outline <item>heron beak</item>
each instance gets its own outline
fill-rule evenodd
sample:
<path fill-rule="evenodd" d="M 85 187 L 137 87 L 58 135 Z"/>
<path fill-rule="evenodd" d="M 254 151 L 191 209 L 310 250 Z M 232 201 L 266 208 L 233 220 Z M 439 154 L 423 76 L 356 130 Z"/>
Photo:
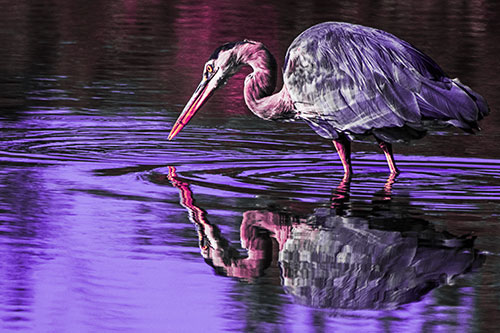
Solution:
<path fill-rule="evenodd" d="M 168 140 L 172 140 L 191 119 L 195 114 L 204 104 L 212 94 L 216 88 L 214 86 L 209 84 L 210 80 L 204 79 L 198 86 L 175 123 L 168 137 Z"/>

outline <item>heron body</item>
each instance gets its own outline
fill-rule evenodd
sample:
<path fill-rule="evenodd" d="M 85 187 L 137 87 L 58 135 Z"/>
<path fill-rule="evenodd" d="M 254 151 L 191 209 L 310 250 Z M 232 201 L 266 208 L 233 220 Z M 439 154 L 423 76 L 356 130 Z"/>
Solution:
<path fill-rule="evenodd" d="M 410 44 L 384 31 L 346 23 L 328 22 L 313 26 L 302 33 L 293 41 L 287 52 L 283 68 L 283 88 L 274 94 L 277 76 L 275 59 L 262 43 L 248 40 L 226 44 L 215 50 L 206 64 L 203 79 L 172 129 L 169 139 L 174 137 L 213 93 L 219 87 L 243 65 L 250 65 L 254 70 L 245 78 L 244 91 L 245 101 L 250 110 L 259 117 L 269 120 L 301 119 L 309 124 L 320 136 L 333 140 L 344 167 L 346 177 L 351 175 L 350 141 L 369 135 L 373 135 L 386 155 L 391 173 L 398 173 L 392 153 L 392 142 L 406 142 L 424 137 L 429 123 L 450 124 L 469 132 L 479 129 L 478 121 L 488 114 L 489 109 L 484 98 L 456 79 L 450 79 L 434 61 Z"/>

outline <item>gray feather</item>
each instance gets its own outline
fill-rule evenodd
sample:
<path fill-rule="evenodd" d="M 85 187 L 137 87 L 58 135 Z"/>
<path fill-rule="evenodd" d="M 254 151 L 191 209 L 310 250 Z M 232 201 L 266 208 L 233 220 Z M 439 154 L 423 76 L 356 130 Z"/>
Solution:
<path fill-rule="evenodd" d="M 422 137 L 425 133 L 424 120 L 431 119 L 442 123 L 447 122 L 466 130 L 478 127 L 476 122 L 488 113 L 488 106 L 482 97 L 460 82 L 449 79 L 435 62 L 416 48 L 388 33 L 371 28 L 343 23 L 330 22 L 317 25 L 307 30 L 297 37 L 288 49 L 284 71 L 284 81 L 297 110 L 299 116 L 312 126 L 318 134 L 326 138 L 335 139 L 341 132 L 352 136 L 372 134 L 388 142 L 403 141 Z"/>

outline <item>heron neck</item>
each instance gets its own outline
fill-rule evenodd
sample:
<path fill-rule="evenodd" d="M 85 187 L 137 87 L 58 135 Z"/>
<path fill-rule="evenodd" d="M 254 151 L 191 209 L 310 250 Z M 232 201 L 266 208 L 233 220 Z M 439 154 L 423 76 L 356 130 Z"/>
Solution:
<path fill-rule="evenodd" d="M 276 87 L 277 73 L 277 67 L 275 59 L 269 51 L 259 42 L 244 44 L 240 53 L 241 57 L 241 63 L 251 66 L 254 71 L 245 78 L 244 91 L 244 95 L 245 101 L 249 109 L 255 114 L 261 118 L 268 120 L 284 118 L 290 118 L 289 114 L 294 108 L 287 90 L 285 86 L 278 92 L 273 94 Z"/>

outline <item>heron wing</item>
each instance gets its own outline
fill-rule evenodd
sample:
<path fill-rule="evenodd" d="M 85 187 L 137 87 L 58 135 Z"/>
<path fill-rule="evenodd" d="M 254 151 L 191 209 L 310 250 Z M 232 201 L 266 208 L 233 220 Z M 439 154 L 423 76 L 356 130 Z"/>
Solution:
<path fill-rule="evenodd" d="M 322 136 L 335 139 L 340 131 L 349 134 L 361 134 L 372 133 L 391 142 L 421 136 L 424 131 L 422 120 L 428 118 L 446 120 L 457 119 L 469 121 L 477 120 L 478 108 L 469 94 L 455 82 L 447 77 L 435 62 L 416 48 L 388 33 L 375 29 L 354 25 L 338 23 L 326 23 L 312 27 L 297 37 L 288 50 L 284 72 L 284 80 L 300 117 L 305 120 Z M 393 136 L 388 129 L 396 130 Z M 465 113 L 463 109 L 473 110 Z M 404 132 L 410 136 L 405 138 Z"/>

